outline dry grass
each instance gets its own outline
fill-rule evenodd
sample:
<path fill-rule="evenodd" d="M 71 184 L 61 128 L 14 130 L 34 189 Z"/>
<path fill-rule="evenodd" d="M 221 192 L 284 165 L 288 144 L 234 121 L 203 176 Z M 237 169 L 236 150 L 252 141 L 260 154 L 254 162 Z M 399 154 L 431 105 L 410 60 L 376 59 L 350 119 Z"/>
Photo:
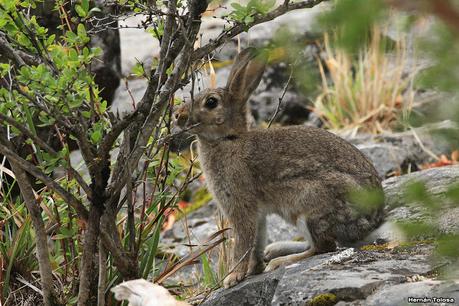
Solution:
<path fill-rule="evenodd" d="M 412 106 L 413 93 L 412 86 L 414 75 L 404 75 L 407 65 L 406 47 L 403 40 L 396 42 L 393 50 L 389 53 L 385 51 L 384 45 L 387 41 L 379 28 L 375 28 L 372 33 L 372 37 L 368 45 L 358 55 L 355 60 L 343 50 L 331 47 L 330 36 L 325 35 L 325 44 L 324 51 L 326 55 L 325 65 L 328 71 L 326 75 L 324 65 L 319 63 L 322 81 L 322 93 L 318 97 L 315 103 L 315 110 L 329 128 L 334 129 L 356 129 L 367 132 L 376 133 L 392 129 L 400 118 L 407 118 Z"/>

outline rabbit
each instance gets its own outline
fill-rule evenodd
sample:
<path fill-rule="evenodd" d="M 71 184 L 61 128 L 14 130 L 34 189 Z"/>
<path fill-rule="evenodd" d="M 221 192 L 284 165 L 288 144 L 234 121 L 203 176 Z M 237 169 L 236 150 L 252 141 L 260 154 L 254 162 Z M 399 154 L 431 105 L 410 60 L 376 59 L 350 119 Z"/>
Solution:
<path fill-rule="evenodd" d="M 323 129 L 306 126 L 293 126 L 263 129 L 249 128 L 247 101 L 260 82 L 267 62 L 266 56 L 249 47 L 238 54 L 225 87 L 205 90 L 196 95 L 193 100 L 182 104 L 174 113 L 176 124 L 197 136 L 199 160 L 209 189 L 231 225 L 235 238 L 232 260 L 234 267 L 224 280 L 223 285 L 227 288 L 235 285 L 249 275 L 273 270 L 283 265 L 288 265 L 316 254 L 333 251 L 337 248 L 337 243 L 344 245 L 358 241 L 378 227 L 384 219 L 383 198 L 369 209 L 363 210 L 349 200 L 348 193 L 354 189 L 372 189 L 382 194 L 381 180 L 371 162 L 355 147 L 343 139 Z M 309 249 L 295 244 L 290 250 L 287 244 L 277 244 L 266 253 L 271 260 L 265 268 L 266 216 L 271 213 L 276 213 L 299 228 L 309 245 Z"/>

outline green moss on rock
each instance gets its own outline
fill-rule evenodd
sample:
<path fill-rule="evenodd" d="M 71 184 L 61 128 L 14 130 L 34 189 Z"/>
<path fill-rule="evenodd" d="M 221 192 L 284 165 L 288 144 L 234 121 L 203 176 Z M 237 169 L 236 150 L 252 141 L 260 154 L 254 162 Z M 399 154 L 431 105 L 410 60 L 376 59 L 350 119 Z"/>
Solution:
<path fill-rule="evenodd" d="M 383 251 L 389 248 L 389 243 L 383 243 L 385 244 L 371 245 L 373 244 L 362 246 L 360 249 L 364 251 Z"/>
<path fill-rule="evenodd" d="M 321 294 L 317 295 L 314 297 L 308 302 L 307 302 L 305 306 L 330 306 L 335 305 L 338 301 L 337 297 L 335 294 L 329 293 L 323 293 L 325 294 Z"/>

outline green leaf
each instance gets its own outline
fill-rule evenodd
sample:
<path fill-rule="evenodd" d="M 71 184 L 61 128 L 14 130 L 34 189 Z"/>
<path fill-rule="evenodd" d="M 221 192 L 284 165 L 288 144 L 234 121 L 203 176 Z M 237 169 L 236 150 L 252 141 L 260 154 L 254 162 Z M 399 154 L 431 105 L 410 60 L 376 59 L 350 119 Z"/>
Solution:
<path fill-rule="evenodd" d="M 89 12 L 89 0 L 82 0 L 81 3 L 81 5 L 83 9 L 86 13 Z"/>
<path fill-rule="evenodd" d="M 89 111 L 82 111 L 81 113 L 83 117 L 87 119 L 91 118 L 91 112 Z"/>
<path fill-rule="evenodd" d="M 437 237 L 439 232 L 437 228 L 431 224 L 423 222 L 400 222 L 395 224 L 402 230 L 402 232 L 406 235 L 408 239 L 412 240 L 412 241 L 420 238 L 424 239 Z"/>
<path fill-rule="evenodd" d="M 91 135 L 90 135 L 92 143 L 96 144 L 99 143 L 102 138 L 102 134 L 101 130 L 97 129 L 93 131 L 92 131 Z"/>
<path fill-rule="evenodd" d="M 77 12 L 78 16 L 83 18 L 87 16 L 87 12 L 78 4 L 76 4 L 75 7 L 75 11 Z"/>
<path fill-rule="evenodd" d="M 252 16 L 246 16 L 244 19 L 244 23 L 248 24 L 254 21 L 254 17 Z"/>
<path fill-rule="evenodd" d="M 442 235 L 437 241 L 437 246 L 436 250 L 440 255 L 454 258 L 458 258 L 459 256 L 459 235 L 452 234 L 448 234 L 446 235 Z"/>
<path fill-rule="evenodd" d="M 203 274 L 203 283 L 209 287 L 212 287 L 216 285 L 217 281 L 217 279 L 208 259 L 208 258 L 207 254 L 203 254 L 201 255 L 201 259 Z"/>
<path fill-rule="evenodd" d="M 420 182 L 412 182 L 406 186 L 405 197 L 408 203 L 418 203 L 431 210 L 436 210 L 440 208 L 440 204 L 429 192 L 426 187 L 424 183 Z"/>
<path fill-rule="evenodd" d="M 76 50 L 72 48 L 72 49 L 69 50 L 69 60 L 72 61 L 78 61 L 78 54 Z"/>
<path fill-rule="evenodd" d="M 99 13 L 103 11 L 98 7 L 93 7 L 89 12 L 89 14 Z"/>
<path fill-rule="evenodd" d="M 66 34 L 67 41 L 72 44 L 74 44 L 78 38 L 78 37 L 75 33 L 71 31 L 67 31 Z"/>
<path fill-rule="evenodd" d="M 59 234 L 58 233 L 55 237 L 55 239 L 62 239 L 71 238 L 75 237 L 76 233 L 75 232 L 72 228 L 62 227 L 60 227 Z"/>
<path fill-rule="evenodd" d="M 69 99 L 68 100 L 68 106 L 72 109 L 80 107 L 83 103 L 83 100 L 81 98 L 77 97 L 73 97 Z"/>
<path fill-rule="evenodd" d="M 6 75 L 9 71 L 10 69 L 10 65 L 7 63 L 0 63 L 0 76 L 2 77 Z"/>
<path fill-rule="evenodd" d="M 77 31 L 78 37 L 82 38 L 80 39 L 85 39 L 87 36 L 87 34 L 84 24 L 80 23 L 77 27 Z"/>
<path fill-rule="evenodd" d="M 367 214 L 372 212 L 379 208 L 381 208 L 384 204 L 384 195 L 382 191 L 378 189 L 360 189 L 356 190 L 351 190 L 348 194 L 348 199 L 351 204 L 350 205 L 358 211 L 362 213 Z"/>
<path fill-rule="evenodd" d="M 159 239 L 163 222 L 163 216 L 161 216 L 158 221 L 154 228 L 153 233 L 149 240 L 147 242 L 147 251 L 140 265 L 140 270 L 142 278 L 147 278 L 150 273 L 154 268 L 154 260 L 158 250 Z"/>
<path fill-rule="evenodd" d="M 88 48 L 86 47 L 84 47 L 83 50 L 83 56 L 84 58 L 88 58 L 90 54 L 90 52 Z"/>
<path fill-rule="evenodd" d="M 144 76 L 145 75 L 145 71 L 144 68 L 143 63 L 137 62 L 132 69 L 132 73 L 137 76 L 140 77 Z"/>
<path fill-rule="evenodd" d="M 0 19 L 0 28 L 3 28 L 8 22 L 8 20 L 6 19 Z"/>
<path fill-rule="evenodd" d="M 52 45 L 54 42 L 56 36 L 57 35 L 53 34 L 49 36 L 46 41 L 46 46 Z"/>
<path fill-rule="evenodd" d="M 18 33 L 17 38 L 18 42 L 23 46 L 26 47 L 30 47 L 32 46 L 30 41 L 29 38 L 22 33 Z"/>
<path fill-rule="evenodd" d="M 101 102 L 99 108 L 99 110 L 100 114 L 104 114 L 107 108 L 107 100 L 106 102 L 105 100 Z"/>

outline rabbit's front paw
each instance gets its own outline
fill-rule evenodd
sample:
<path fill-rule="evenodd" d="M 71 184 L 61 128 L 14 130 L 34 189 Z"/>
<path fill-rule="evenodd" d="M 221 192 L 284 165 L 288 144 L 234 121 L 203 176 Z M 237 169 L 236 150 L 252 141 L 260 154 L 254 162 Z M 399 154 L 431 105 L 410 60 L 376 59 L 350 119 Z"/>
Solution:
<path fill-rule="evenodd" d="M 223 284 L 225 288 L 229 288 L 234 286 L 244 279 L 245 277 L 245 273 L 243 272 L 233 271 L 235 272 L 230 273 L 224 280 Z"/>

